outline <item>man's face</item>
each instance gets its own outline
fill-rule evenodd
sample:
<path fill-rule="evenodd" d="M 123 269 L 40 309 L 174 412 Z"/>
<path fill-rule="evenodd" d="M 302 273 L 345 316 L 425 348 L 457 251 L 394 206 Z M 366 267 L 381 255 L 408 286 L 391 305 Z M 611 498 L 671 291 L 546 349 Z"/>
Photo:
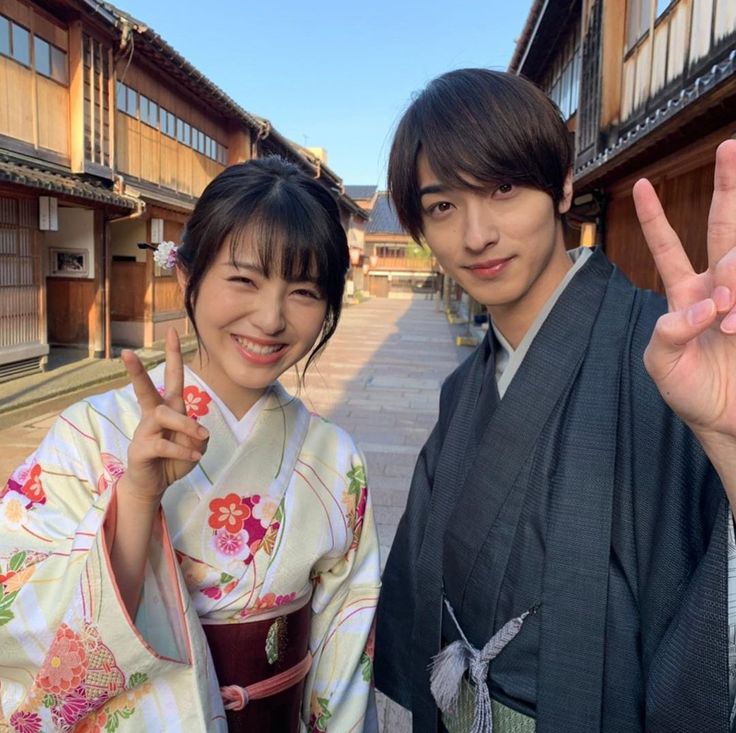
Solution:
<path fill-rule="evenodd" d="M 515 346 L 517 331 L 523 334 L 569 268 L 570 261 L 565 252 L 560 222 L 556 215 L 553 199 L 545 192 L 501 181 L 478 189 L 454 188 L 442 183 L 432 170 L 424 154 L 419 154 L 417 168 L 421 199 L 423 234 L 429 246 L 446 271 L 476 300 L 486 306 L 505 337 Z M 570 209 L 571 187 L 566 183 L 566 195 L 557 208 L 561 214 Z M 479 183 L 468 176 L 469 184 Z"/>

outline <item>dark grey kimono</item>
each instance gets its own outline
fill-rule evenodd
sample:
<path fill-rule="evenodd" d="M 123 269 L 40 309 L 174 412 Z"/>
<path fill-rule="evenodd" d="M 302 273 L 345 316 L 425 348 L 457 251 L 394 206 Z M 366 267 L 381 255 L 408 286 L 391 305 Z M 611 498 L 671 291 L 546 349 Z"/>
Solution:
<path fill-rule="evenodd" d="M 428 665 L 433 654 L 458 636 L 442 607 L 443 587 L 470 642 L 478 649 L 508 620 L 541 602 L 540 609 L 489 668 L 491 697 L 536 719 L 539 733 L 729 731 L 727 626 L 727 502 L 721 483 L 691 433 L 663 402 L 643 367 L 642 354 L 665 303 L 658 295 L 637 290 L 597 251 L 570 282 L 541 328 L 501 401 L 495 386 L 492 350 L 486 342 L 447 379 L 440 397 L 440 418 L 418 459 L 408 503 L 387 563 L 379 605 L 375 670 L 378 688 L 413 712 L 414 730 L 429 733 L 441 727 L 429 688 Z"/>

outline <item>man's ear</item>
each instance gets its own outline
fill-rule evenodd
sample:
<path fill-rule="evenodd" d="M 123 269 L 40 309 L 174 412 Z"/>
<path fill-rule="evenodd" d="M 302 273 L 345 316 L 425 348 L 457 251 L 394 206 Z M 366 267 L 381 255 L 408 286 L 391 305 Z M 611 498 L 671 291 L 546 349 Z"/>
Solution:
<path fill-rule="evenodd" d="M 563 196 L 558 205 L 558 213 L 562 215 L 568 212 L 571 206 L 573 191 L 573 184 L 572 180 L 573 176 L 572 169 L 569 169 L 563 185 Z"/>

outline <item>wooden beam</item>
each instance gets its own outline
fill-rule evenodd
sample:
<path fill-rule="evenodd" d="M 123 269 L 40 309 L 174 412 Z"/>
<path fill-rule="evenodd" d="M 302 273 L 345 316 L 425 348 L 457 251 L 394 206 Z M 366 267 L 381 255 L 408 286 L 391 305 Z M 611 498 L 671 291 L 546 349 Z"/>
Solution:
<path fill-rule="evenodd" d="M 602 45 L 601 54 L 601 95 L 600 128 L 605 129 L 620 121 L 621 96 L 626 14 L 622 10 L 622 3 L 618 0 L 603 0 L 603 16 L 601 20 Z"/>
<path fill-rule="evenodd" d="M 72 172 L 79 173 L 84 173 L 84 70 L 83 47 L 83 30 L 81 21 L 75 21 L 69 25 L 69 55 L 68 59 L 70 80 L 69 89 L 70 127 L 70 164 Z"/>

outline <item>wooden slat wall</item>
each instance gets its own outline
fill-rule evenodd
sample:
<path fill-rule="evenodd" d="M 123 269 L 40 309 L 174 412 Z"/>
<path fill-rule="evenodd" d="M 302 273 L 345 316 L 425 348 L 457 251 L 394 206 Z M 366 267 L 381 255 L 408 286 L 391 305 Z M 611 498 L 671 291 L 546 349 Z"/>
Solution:
<path fill-rule="evenodd" d="M 688 36 L 690 17 L 692 6 L 691 0 L 681 0 L 671 13 L 669 21 L 668 55 L 667 66 L 667 83 L 671 82 L 684 72 L 688 53 Z"/>
<path fill-rule="evenodd" d="M 693 0 L 693 10 L 691 22 L 690 45 L 689 58 L 690 64 L 694 63 L 706 56 L 711 47 L 711 32 L 713 21 L 714 0 Z"/>
<path fill-rule="evenodd" d="M 714 30 L 715 42 L 717 43 L 724 37 L 733 33 L 736 29 L 736 3 L 731 0 L 717 0 Z"/>
<path fill-rule="evenodd" d="M 36 75 L 37 91 L 38 126 L 38 146 L 52 150 L 68 156 L 70 147 L 69 110 L 69 93 L 67 88 L 49 79 Z"/>
<path fill-rule="evenodd" d="M 695 270 L 701 272 L 708 268 L 706 242 L 708 212 L 713 191 L 714 163 L 711 156 L 708 163 L 679 174 L 669 174 L 659 177 L 649 175 L 657 191 L 669 221 L 679 236 Z M 606 222 L 606 250 L 608 255 L 638 286 L 662 291 L 662 286 L 651 256 L 638 224 L 631 195 L 631 183 L 614 191 L 607 207 Z"/>
<path fill-rule="evenodd" d="M 33 145 L 35 141 L 34 128 L 33 100 L 34 90 L 34 72 L 10 59 L 0 56 L 0 134 L 6 135 L 13 138 Z"/>
<path fill-rule="evenodd" d="M 35 199 L 2 197 L 0 201 L 0 348 L 45 343 L 43 314 L 40 309 L 40 294 L 41 270 L 39 233 L 36 229 L 37 215 L 37 203 Z"/>
<path fill-rule="evenodd" d="M 117 262 L 113 261 L 111 268 L 111 280 L 113 285 L 110 296 L 110 307 L 112 320 L 123 321 L 142 321 L 144 317 L 144 305 L 146 289 L 146 262 Z"/>
<path fill-rule="evenodd" d="M 94 280 L 70 278 L 46 278 L 47 299 L 49 304 L 47 317 L 49 343 L 89 346 L 90 336 L 94 331 L 94 307 L 97 285 Z"/>
<path fill-rule="evenodd" d="M 155 278 L 154 294 L 154 313 L 174 312 L 179 313 L 183 310 L 183 299 L 176 278 L 172 276 L 170 277 L 159 277 Z"/>

